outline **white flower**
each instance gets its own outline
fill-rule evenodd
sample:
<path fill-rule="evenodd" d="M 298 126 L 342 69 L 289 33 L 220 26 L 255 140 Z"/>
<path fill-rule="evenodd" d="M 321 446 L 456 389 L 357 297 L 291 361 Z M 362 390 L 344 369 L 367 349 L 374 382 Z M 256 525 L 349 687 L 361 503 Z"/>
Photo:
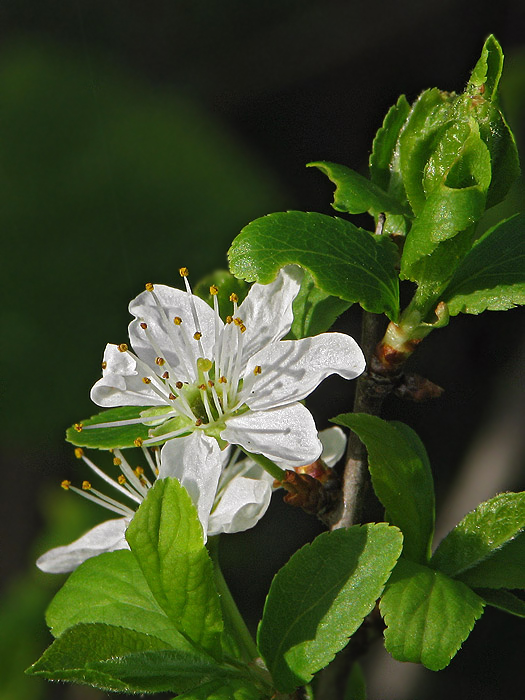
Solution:
<path fill-rule="evenodd" d="M 190 434 L 213 437 L 222 442 L 239 445 L 247 452 L 261 454 L 285 467 L 294 467 L 314 462 L 322 452 L 312 415 L 300 402 L 327 376 L 336 373 L 347 379 L 357 378 L 364 370 L 365 360 L 356 342 L 346 334 L 328 333 L 299 340 L 280 340 L 288 333 L 293 319 L 292 304 L 300 288 L 301 270 L 292 266 L 280 271 L 275 281 L 268 285 L 254 284 L 245 300 L 238 307 L 236 295 L 232 295 L 233 311 L 224 324 L 220 317 L 216 289 L 212 286 L 214 309 L 190 291 L 185 267 L 180 270 L 187 288 L 185 292 L 162 285 L 146 285 L 146 290 L 130 303 L 129 310 L 135 318 L 128 328 L 133 352 L 124 344 L 107 346 L 104 354 L 103 377 L 92 387 L 91 398 L 96 404 L 108 408 L 128 405 L 151 406 L 139 418 L 107 424 L 97 424 L 96 428 L 143 422 L 152 426 L 146 445 L 168 441 L 163 448 L 175 463 L 183 463 L 179 455 L 186 452 L 178 437 Z M 206 455 L 203 447 L 208 442 L 196 439 L 195 468 L 197 474 Z"/>
<path fill-rule="evenodd" d="M 37 560 L 37 567 L 48 573 L 64 573 L 72 571 L 87 559 L 102 553 L 129 548 L 124 534 L 138 507 L 156 478 L 175 477 L 187 489 L 196 507 L 203 528 L 204 542 L 208 536 L 242 531 L 253 527 L 267 510 L 271 496 L 273 478 L 259 466 L 245 460 L 240 463 L 237 459 L 239 451 L 232 455 L 228 449 L 221 453 L 217 441 L 198 431 L 180 441 L 187 459 L 175 465 L 170 458 L 169 449 L 159 457 L 159 451 L 155 449 L 155 462 L 147 448 L 143 450 L 149 469 L 149 479 L 143 469 L 139 467 L 132 469 L 122 452 L 114 449 L 114 462 L 122 472 L 117 481 L 113 479 L 86 457 L 81 449 L 76 449 L 76 455 L 84 461 L 93 472 L 119 492 L 121 500 L 116 500 L 92 487 L 90 482 L 84 481 L 81 489 L 75 487 L 68 481 L 61 482 L 64 488 L 75 492 L 118 514 L 120 518 L 108 520 L 96 526 L 72 543 L 48 551 Z M 121 502 L 123 496 L 131 502 L 131 507 Z"/>

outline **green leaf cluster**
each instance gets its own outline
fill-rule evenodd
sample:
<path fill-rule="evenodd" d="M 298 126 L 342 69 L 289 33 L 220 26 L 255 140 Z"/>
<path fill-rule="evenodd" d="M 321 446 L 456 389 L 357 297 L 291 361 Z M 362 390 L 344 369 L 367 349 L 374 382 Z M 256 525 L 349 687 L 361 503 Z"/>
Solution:
<path fill-rule="evenodd" d="M 384 508 L 387 521 L 400 529 L 404 537 L 403 552 L 388 582 L 380 603 L 380 609 L 386 623 L 385 646 L 396 660 L 421 663 L 433 671 L 446 667 L 469 635 L 486 603 L 522 618 L 525 614 L 524 602 L 510 591 L 525 588 L 525 576 L 523 566 L 525 551 L 525 493 L 502 493 L 482 504 L 466 516 L 445 538 L 433 554 L 431 549 L 434 523 L 434 491 L 428 458 L 420 440 L 411 429 L 400 423 L 389 423 L 379 418 L 365 414 L 343 414 L 333 420 L 355 431 L 368 450 L 370 472 L 374 489 Z"/>

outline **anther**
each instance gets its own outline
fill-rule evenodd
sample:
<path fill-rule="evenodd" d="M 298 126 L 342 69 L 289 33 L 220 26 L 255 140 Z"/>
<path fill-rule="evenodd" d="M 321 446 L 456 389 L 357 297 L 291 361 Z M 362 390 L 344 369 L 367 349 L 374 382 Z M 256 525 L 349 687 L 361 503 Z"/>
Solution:
<path fill-rule="evenodd" d="M 183 383 L 181 381 L 177 381 L 175 385 L 178 390 L 181 390 L 183 387 Z"/>
<path fill-rule="evenodd" d="M 214 386 L 214 382 L 212 380 L 208 380 L 208 384 L 210 388 Z"/>
<path fill-rule="evenodd" d="M 201 339 L 202 335 L 202 333 L 198 332 L 198 331 L 194 333 L 193 338 L 198 341 L 199 340 Z"/>
<path fill-rule="evenodd" d="M 201 384 L 197 387 L 201 390 L 205 391 L 206 389 L 206 384 Z"/>
<path fill-rule="evenodd" d="M 138 477 L 143 476 L 144 472 L 144 470 L 142 467 L 138 466 L 137 466 L 134 471 L 134 472 Z"/>
<path fill-rule="evenodd" d="M 165 362 L 164 358 L 160 357 L 156 357 L 155 359 L 155 363 L 159 366 L 163 366 L 165 363 Z"/>
<path fill-rule="evenodd" d="M 81 459 L 83 457 L 84 453 L 83 449 L 81 448 L 76 448 L 74 451 L 75 456 L 77 459 Z"/>
<path fill-rule="evenodd" d="M 141 437 L 137 437 L 134 441 L 134 445 L 137 447 L 141 447 L 143 443 L 143 439 Z"/>
<path fill-rule="evenodd" d="M 148 377 L 143 377 L 142 380 L 144 384 L 149 384 L 151 383 L 151 379 Z"/>
<path fill-rule="evenodd" d="M 118 350 L 123 353 L 124 353 L 128 351 L 128 347 L 127 344 L 123 343 L 118 345 Z"/>
<path fill-rule="evenodd" d="M 187 267 L 182 267 L 179 269 L 179 273 L 181 277 L 186 277 L 189 275 L 189 271 Z"/>
<path fill-rule="evenodd" d="M 226 322 L 227 324 L 231 324 L 233 320 L 233 317 L 230 315 L 229 314 L 226 318 Z"/>
<path fill-rule="evenodd" d="M 171 391 L 168 397 L 170 401 L 171 399 L 172 401 L 176 399 L 176 397 Z"/>
<path fill-rule="evenodd" d="M 235 325 L 239 326 L 243 325 L 243 320 L 238 317 L 237 317 L 233 319 L 233 321 Z"/>
<path fill-rule="evenodd" d="M 166 371 L 162 374 L 162 378 L 167 379 L 169 379 L 169 375 L 170 376 L 168 371 Z"/>
<path fill-rule="evenodd" d="M 218 381 L 223 384 L 227 383 L 227 379 L 224 375 L 220 377 Z"/>
<path fill-rule="evenodd" d="M 238 302 L 238 296 L 236 293 L 232 293 L 229 298 L 230 301 L 236 303 Z"/>
<path fill-rule="evenodd" d="M 201 419 L 197 419 L 195 422 L 195 426 L 199 427 L 200 426 L 202 425 L 202 421 Z"/>
<path fill-rule="evenodd" d="M 75 423 L 73 427 L 77 432 L 81 432 L 83 428 L 83 424 L 81 423 Z"/>
<path fill-rule="evenodd" d="M 63 480 L 61 483 L 61 487 L 65 490 L 69 490 L 69 488 L 71 485 L 71 481 L 69 480 Z"/>
<path fill-rule="evenodd" d="M 209 289 L 210 295 L 214 296 L 218 294 L 219 290 L 217 286 L 216 285 L 212 285 Z"/>
<path fill-rule="evenodd" d="M 142 322 L 141 321 L 140 326 L 143 330 L 146 330 L 148 327 L 146 322 Z"/>
<path fill-rule="evenodd" d="M 116 466 L 120 466 L 122 462 L 120 458 L 114 457 L 113 462 L 114 465 Z"/>
<path fill-rule="evenodd" d="M 175 318 L 174 316 L 173 323 L 176 325 L 181 325 L 182 323 L 182 319 L 178 316 L 176 316 Z"/>
<path fill-rule="evenodd" d="M 86 480 L 84 480 L 82 484 L 82 490 L 87 490 L 85 491 L 91 490 L 92 486 L 90 482 Z"/>
<path fill-rule="evenodd" d="M 254 369 L 253 371 L 255 376 L 260 375 L 262 371 L 262 370 L 261 366 L 257 365 Z"/>
<path fill-rule="evenodd" d="M 246 325 L 245 327 L 244 323 L 241 323 L 239 327 L 242 334 L 243 333 L 246 331 Z"/>
<path fill-rule="evenodd" d="M 101 366 L 104 371 L 107 367 L 107 363 L 106 361 L 102 361 Z"/>
<path fill-rule="evenodd" d="M 126 479 L 124 475 L 122 475 L 122 474 L 118 476 L 117 480 L 120 485 L 124 485 L 126 483 Z"/>
<path fill-rule="evenodd" d="M 145 286 L 146 291 L 151 292 L 154 290 L 154 285 L 151 283 L 146 283 Z"/>

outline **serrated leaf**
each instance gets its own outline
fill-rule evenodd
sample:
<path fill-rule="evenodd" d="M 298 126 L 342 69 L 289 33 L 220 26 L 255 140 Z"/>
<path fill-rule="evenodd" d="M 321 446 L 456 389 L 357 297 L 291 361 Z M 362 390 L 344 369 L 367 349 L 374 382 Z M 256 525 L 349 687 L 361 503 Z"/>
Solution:
<path fill-rule="evenodd" d="M 525 601 L 508 591 L 503 589 L 478 588 L 474 591 L 483 598 L 486 604 L 513 615 L 520 617 L 525 618 Z"/>
<path fill-rule="evenodd" d="M 402 182 L 399 173 L 396 151 L 396 147 L 401 130 L 410 112 L 410 106 L 405 96 L 401 95 L 396 104 L 391 107 L 374 139 L 369 162 L 371 180 L 387 192 L 391 194 L 401 201 L 406 199 Z"/>
<path fill-rule="evenodd" d="M 458 267 L 452 279 L 443 294 L 443 300 L 447 303 L 451 316 L 461 312 L 475 314 L 488 310 L 506 310 L 525 303 L 525 216 L 521 214 L 502 222 L 490 229 L 477 241 Z"/>
<path fill-rule="evenodd" d="M 330 295 L 318 288 L 309 272 L 305 271 L 299 292 L 293 303 L 293 310 L 294 318 L 289 337 L 295 339 L 313 336 L 328 330 L 339 316 L 349 307 L 351 303 Z"/>
<path fill-rule="evenodd" d="M 85 429 L 87 426 L 110 422 L 139 418 L 148 407 L 124 406 L 106 410 L 79 422 L 75 426 L 82 426 L 81 430 L 72 426 L 66 430 L 66 440 L 74 445 L 91 448 L 106 449 L 134 447 L 134 442 L 137 438 L 146 439 L 148 435 L 148 426 L 141 423 L 117 427 L 112 427 Z"/>
<path fill-rule="evenodd" d="M 380 609 L 386 623 L 385 638 L 386 649 L 398 661 L 421 663 L 431 670 L 437 671 L 447 666 L 471 631 L 476 621 L 483 612 L 484 601 L 464 584 L 428 567 L 401 559 L 394 571 L 380 602 Z"/>
<path fill-rule="evenodd" d="M 386 313 L 390 319 L 396 320 L 399 310 L 399 288 L 398 277 L 395 267 L 398 257 L 396 246 L 385 237 L 373 235 L 342 219 L 314 213 L 292 211 L 272 214 L 249 223 L 235 239 L 228 254 L 232 273 L 246 280 L 268 283 L 274 279 L 279 269 L 288 264 L 297 264 L 309 271 L 318 287 L 326 293 L 340 298 L 350 303 L 357 302 L 366 310 L 375 313 Z"/>
<path fill-rule="evenodd" d="M 449 575 L 460 579 L 472 586 L 486 588 L 499 587 L 512 588 L 521 583 L 525 584 L 525 574 L 523 564 L 523 546 L 525 542 L 522 537 L 516 552 L 515 539 L 525 527 L 525 492 L 520 493 L 503 493 L 481 504 L 464 518 L 443 540 L 432 557 L 431 566 Z M 512 545 L 511 550 L 504 551 Z"/>
<path fill-rule="evenodd" d="M 337 211 L 353 214 L 358 214 L 367 212 L 376 217 L 380 212 L 399 214 L 404 214 L 404 209 L 401 204 L 373 182 L 346 166 L 324 161 L 308 163 L 308 167 L 315 167 L 325 174 L 336 186 L 332 207 Z"/>
<path fill-rule="evenodd" d="M 401 551 L 402 541 L 401 532 L 382 523 L 354 527 L 324 533 L 294 554 L 290 560 L 276 575 L 271 585 L 258 631 L 258 647 L 279 691 L 288 692 L 310 681 L 314 673 L 328 664 L 337 652 L 345 646 L 349 638 L 361 624 L 365 616 L 372 610 Z"/>
<path fill-rule="evenodd" d="M 221 654 L 221 637 L 223 625 L 220 603 L 214 581 L 212 564 L 203 542 L 202 528 L 195 507 L 186 491 L 176 479 L 163 479 L 157 481 L 148 493 L 127 529 L 126 537 L 153 594 L 158 603 L 180 632 L 195 643 L 218 658 Z"/>
<path fill-rule="evenodd" d="M 131 630 L 103 624 L 80 624 L 68 630 L 51 645 L 39 660 L 27 672 L 54 680 L 62 680 L 93 685 L 103 690 L 130 692 L 161 692 L 165 691 L 182 692 L 192 688 L 196 688 L 212 679 L 223 680 L 241 675 L 239 671 L 231 667 L 223 667 L 217 664 L 212 657 L 202 653 L 168 649 L 166 644 L 157 638 Z"/>
<path fill-rule="evenodd" d="M 89 559 L 74 571 L 52 600 L 46 612 L 46 620 L 54 637 L 64 634 L 65 630 L 79 623 L 101 623 L 128 628 L 144 634 L 155 636 L 171 647 L 185 649 L 189 651 L 193 648 L 186 638 L 178 631 L 154 598 L 134 555 L 128 550 L 113 551 Z"/>
<path fill-rule="evenodd" d="M 350 413 L 338 415 L 331 421 L 349 428 L 357 434 L 367 448 L 370 472 L 375 493 L 384 507 L 390 523 L 400 528 L 404 537 L 403 554 L 405 558 L 420 562 L 428 562 L 434 527 L 434 515 L 435 509 L 433 479 L 425 449 L 418 437 L 409 427 L 400 423 L 391 423 L 367 414 Z"/>
<path fill-rule="evenodd" d="M 233 305 L 230 300 L 230 296 L 233 292 L 238 296 L 238 305 L 243 301 L 251 287 L 245 282 L 235 277 L 229 272 L 225 270 L 218 270 L 199 281 L 197 285 L 193 288 L 193 292 L 209 304 L 213 308 L 214 304 L 212 295 L 209 288 L 213 285 L 218 286 L 218 292 L 217 297 L 221 318 L 225 321 L 227 315 L 231 314 L 233 310 Z"/>

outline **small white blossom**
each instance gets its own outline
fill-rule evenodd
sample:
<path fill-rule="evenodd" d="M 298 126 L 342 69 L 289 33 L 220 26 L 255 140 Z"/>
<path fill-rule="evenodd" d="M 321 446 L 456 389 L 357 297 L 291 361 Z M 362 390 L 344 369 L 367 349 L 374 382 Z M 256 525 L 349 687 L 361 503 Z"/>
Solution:
<path fill-rule="evenodd" d="M 129 310 L 135 318 L 128 327 L 132 350 L 125 344 L 107 346 L 104 354 L 103 377 L 92 387 L 91 398 L 96 404 L 108 408 L 128 405 L 151 406 L 139 418 L 84 428 L 145 423 L 152 426 L 146 445 L 162 443 L 173 464 L 182 463 L 187 450 L 178 438 L 190 434 L 214 437 L 223 447 L 225 443 L 239 445 L 247 452 L 261 454 L 285 467 L 294 467 L 314 462 L 322 451 L 312 415 L 300 402 L 327 376 L 336 373 L 347 379 L 357 378 L 364 370 L 365 360 L 357 343 L 347 334 L 327 333 L 298 340 L 280 340 L 289 332 L 293 319 L 292 304 L 300 288 L 301 270 L 292 266 L 281 270 L 275 281 L 268 285 L 254 284 L 244 301 L 238 306 L 236 295 L 232 295 L 233 313 L 223 322 L 219 314 L 217 289 L 212 286 L 214 309 L 190 291 L 186 268 L 180 269 L 187 291 L 151 284 L 130 303 Z M 202 462 L 206 457 L 205 440 L 196 440 L 195 473 L 203 471 Z"/>

